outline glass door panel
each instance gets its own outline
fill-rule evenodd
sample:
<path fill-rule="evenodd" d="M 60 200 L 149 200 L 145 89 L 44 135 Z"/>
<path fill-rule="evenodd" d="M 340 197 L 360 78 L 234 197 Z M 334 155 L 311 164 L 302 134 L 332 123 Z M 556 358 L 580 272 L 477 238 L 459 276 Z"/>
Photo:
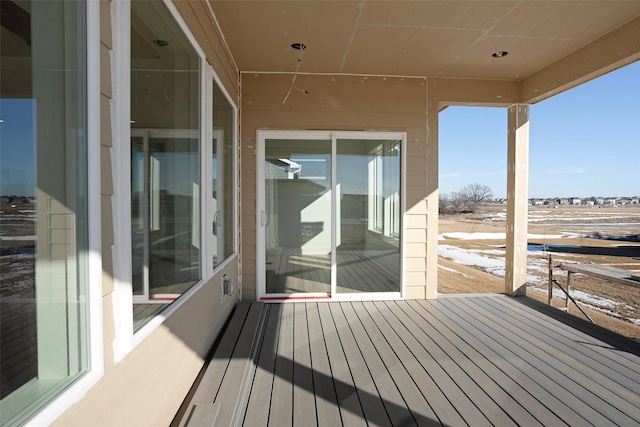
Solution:
<path fill-rule="evenodd" d="M 331 140 L 267 139 L 264 146 L 264 191 L 265 199 L 262 214 L 265 233 L 265 266 L 266 294 L 319 293 L 329 295 L 331 291 L 332 222 L 331 215 Z"/>
<path fill-rule="evenodd" d="M 401 140 L 338 139 L 336 143 L 336 213 L 337 217 L 336 238 L 336 262 L 337 278 L 336 293 L 373 292 L 399 292 L 401 287 L 400 246 L 400 154 Z"/>

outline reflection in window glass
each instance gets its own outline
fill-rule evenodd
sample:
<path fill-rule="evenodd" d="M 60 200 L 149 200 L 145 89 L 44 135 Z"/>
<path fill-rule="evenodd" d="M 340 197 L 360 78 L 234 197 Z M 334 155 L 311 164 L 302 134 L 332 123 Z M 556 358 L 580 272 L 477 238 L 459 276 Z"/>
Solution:
<path fill-rule="evenodd" d="M 235 190 L 234 175 L 235 171 L 234 160 L 235 140 L 234 136 L 235 110 L 216 83 L 213 90 L 213 117 L 212 166 L 213 228 L 213 263 L 214 267 L 235 252 L 233 234 L 234 226 L 234 202 Z"/>
<path fill-rule="evenodd" d="M 340 206 L 338 210 L 339 236 L 336 249 L 337 259 L 337 289 L 338 293 L 361 292 L 398 292 L 400 288 L 400 188 L 400 141 L 392 140 L 338 139 L 336 167 L 338 195 Z"/>
<path fill-rule="evenodd" d="M 199 104 L 200 58 L 163 2 L 133 1 L 131 7 L 131 139 L 132 279 L 134 299 L 134 330 L 138 329 L 201 278 L 200 257 L 200 196 Z"/>
<path fill-rule="evenodd" d="M 265 230 L 265 261 L 266 293 L 273 294 L 318 293 L 328 295 L 331 289 L 332 226 L 331 207 L 332 202 L 331 157 L 332 140 L 267 139 L 265 143 L 264 182 L 265 206 L 262 212 Z"/>
<path fill-rule="evenodd" d="M 87 291 L 87 219 L 86 90 L 85 67 L 86 14 L 84 2 L 50 1 L 8 1 L 2 0 L 0 77 L 0 355 L 0 425 L 21 424 L 88 370 Z"/>

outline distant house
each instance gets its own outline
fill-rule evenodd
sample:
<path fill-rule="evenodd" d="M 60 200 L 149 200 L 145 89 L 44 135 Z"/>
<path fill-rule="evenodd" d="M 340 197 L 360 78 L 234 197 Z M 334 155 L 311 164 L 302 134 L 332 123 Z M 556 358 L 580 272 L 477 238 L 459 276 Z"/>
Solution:
<path fill-rule="evenodd" d="M 582 204 L 582 200 L 583 199 L 574 197 L 569 199 L 569 204 L 572 205 L 580 205 Z"/>

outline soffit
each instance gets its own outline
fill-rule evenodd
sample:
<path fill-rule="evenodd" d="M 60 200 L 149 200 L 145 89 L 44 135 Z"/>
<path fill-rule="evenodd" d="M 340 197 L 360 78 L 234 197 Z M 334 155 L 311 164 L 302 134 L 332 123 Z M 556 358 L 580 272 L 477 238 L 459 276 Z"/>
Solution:
<path fill-rule="evenodd" d="M 273 72 L 291 72 L 295 70 L 299 52 L 290 47 L 291 43 L 302 42 L 307 45 L 300 67 L 302 73 L 341 73 L 477 79 L 522 80 L 555 63 L 636 17 L 640 15 L 640 1 L 384 1 L 367 0 L 357 1 L 229 1 L 209 0 L 240 71 Z M 509 51 L 507 57 L 496 59 L 490 55 L 497 51 Z"/>

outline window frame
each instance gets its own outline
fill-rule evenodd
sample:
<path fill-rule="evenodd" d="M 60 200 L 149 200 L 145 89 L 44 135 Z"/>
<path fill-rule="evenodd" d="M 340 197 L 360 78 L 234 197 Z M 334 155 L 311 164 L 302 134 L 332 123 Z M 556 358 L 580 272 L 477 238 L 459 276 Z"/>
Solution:
<path fill-rule="evenodd" d="M 77 380 L 64 391 L 51 400 L 38 412 L 26 421 L 25 426 L 35 426 L 48 425 L 85 396 L 86 392 L 96 384 L 104 374 L 104 356 L 102 294 L 101 197 L 101 175 L 90 172 L 87 177 L 88 253 L 87 259 L 88 329 L 88 370 Z M 100 6 L 98 2 L 88 1 L 84 4 L 86 8 L 86 58 L 87 142 L 87 170 L 100 170 L 101 158 L 100 129 L 101 120 L 100 103 L 101 99 L 100 82 L 101 67 L 100 62 Z M 51 396 L 46 395 L 41 398 L 46 399 Z"/>
<path fill-rule="evenodd" d="M 206 94 L 205 144 L 203 145 L 202 182 L 207 183 L 212 182 L 212 174 L 211 161 L 213 153 L 212 141 L 216 133 L 213 122 L 213 91 L 215 85 L 222 92 L 233 111 L 233 119 L 231 140 L 233 141 L 233 148 L 230 152 L 233 170 L 231 187 L 236 193 L 232 200 L 232 230 L 224 230 L 225 238 L 231 238 L 233 251 L 230 256 L 225 258 L 216 265 L 211 262 L 214 250 L 212 241 L 214 216 L 213 207 L 213 197 L 206 185 L 202 185 L 204 192 L 201 217 L 203 222 L 203 242 L 206 242 L 202 246 L 205 258 L 203 272 L 204 277 L 211 278 L 218 271 L 222 269 L 238 252 L 238 223 L 237 219 L 238 215 L 238 129 L 238 108 L 227 90 L 211 65 L 207 63 L 206 68 L 206 85 L 204 89 Z"/>
<path fill-rule="evenodd" d="M 212 205 L 211 196 L 206 185 L 200 185 L 200 239 L 201 243 L 200 258 L 200 279 L 178 298 L 134 333 L 133 328 L 133 308 L 131 242 L 131 185 L 130 181 L 131 165 L 131 131 L 130 127 L 131 115 L 130 99 L 131 95 L 130 71 L 131 67 L 131 0 L 113 2 L 113 43 L 114 47 L 113 66 L 114 98 L 113 118 L 114 140 L 124 142 L 113 146 L 113 171 L 115 191 L 114 202 L 114 277 L 113 310 L 115 328 L 114 353 L 114 362 L 118 363 L 150 335 L 169 317 L 205 285 L 219 271 L 223 269 L 236 258 L 238 253 L 237 240 L 237 196 L 233 199 L 233 230 L 229 232 L 233 237 L 233 254 L 213 268 L 210 261 L 212 253 L 211 240 L 213 214 L 209 211 Z M 234 110 L 233 137 L 234 144 L 233 161 L 235 172 L 233 176 L 233 188 L 237 188 L 238 176 L 237 139 L 238 107 L 207 60 L 206 55 L 177 9 L 171 0 L 158 0 L 163 2 L 200 59 L 199 72 L 199 136 L 200 174 L 201 184 L 211 175 L 211 148 L 208 142 L 213 135 L 212 105 L 213 101 L 213 81 L 217 83 Z"/>

